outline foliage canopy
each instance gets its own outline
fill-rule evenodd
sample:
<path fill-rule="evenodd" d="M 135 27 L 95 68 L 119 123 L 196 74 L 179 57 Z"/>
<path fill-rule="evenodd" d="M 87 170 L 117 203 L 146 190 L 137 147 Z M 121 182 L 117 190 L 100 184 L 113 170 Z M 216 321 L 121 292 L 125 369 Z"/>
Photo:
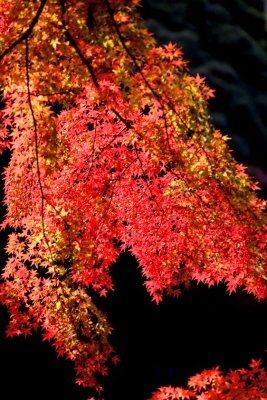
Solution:
<path fill-rule="evenodd" d="M 2 274 L 0 301 L 8 307 L 10 318 L 7 335 L 29 335 L 33 329 L 41 328 L 45 339 L 52 340 L 58 353 L 74 361 L 78 383 L 88 387 L 97 386 L 96 373 L 107 374 L 107 361 L 118 359 L 108 341 L 111 330 L 104 313 L 96 307 L 91 298 L 92 291 L 104 297 L 113 287 L 109 268 L 126 248 L 136 256 L 146 280 L 145 285 L 153 300 L 160 302 L 163 294 L 179 296 L 181 286 L 189 286 L 191 279 L 211 285 L 223 281 L 231 292 L 240 286 L 260 300 L 267 296 L 266 251 L 266 226 L 265 203 L 255 195 L 256 186 L 232 156 L 227 143 L 227 138 L 214 128 L 207 109 L 207 100 L 214 95 L 200 76 L 189 76 L 181 50 L 172 44 L 158 47 L 137 13 L 138 0 L 54 0 L 26 1 L 0 0 L 0 83 L 3 94 L 0 125 L 1 149 L 10 151 L 10 161 L 4 173 L 6 215 L 1 227 L 8 229 L 7 261 Z M 191 398 L 193 391 L 187 394 L 155 394 L 153 399 Z M 216 369 L 214 382 L 222 378 Z"/>

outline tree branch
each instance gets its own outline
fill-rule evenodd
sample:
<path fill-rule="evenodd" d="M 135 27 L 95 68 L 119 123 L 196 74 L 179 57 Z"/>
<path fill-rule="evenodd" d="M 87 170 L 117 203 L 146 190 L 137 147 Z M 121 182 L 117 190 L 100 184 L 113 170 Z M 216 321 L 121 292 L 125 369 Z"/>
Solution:
<path fill-rule="evenodd" d="M 144 75 L 138 63 L 137 62 L 135 57 L 130 50 L 126 44 L 124 39 L 119 29 L 119 27 L 114 17 L 114 12 L 111 7 L 109 1 L 110 0 L 104 0 L 109 14 L 117 35 L 121 43 L 127 54 L 131 59 L 133 61 L 134 65 L 144 81 L 147 86 L 154 96 L 156 97 L 160 102 L 161 98 L 155 91 L 151 86 Z"/>
<path fill-rule="evenodd" d="M 181 116 L 177 112 L 174 107 L 170 102 L 163 99 L 155 90 L 148 81 L 145 76 L 135 57 L 129 48 L 126 44 L 124 39 L 119 29 L 119 27 L 114 17 L 114 12 L 110 5 L 109 0 L 104 0 L 114 28 L 119 39 L 128 56 L 130 57 L 133 62 L 136 69 L 141 76 L 145 84 L 154 96 L 159 102 L 161 106 L 165 123 L 166 137 L 169 150 L 172 155 L 173 153 L 170 145 L 167 125 L 166 114 L 164 108 L 164 103 L 176 114 L 178 118 L 188 131 L 189 128 Z"/>
<path fill-rule="evenodd" d="M 0 55 L 0 61 L 9 53 L 19 44 L 23 41 L 28 39 L 33 30 L 34 27 L 37 23 L 42 12 L 47 1 L 48 0 L 42 0 L 40 5 L 38 9 L 36 14 L 32 20 L 27 30 L 15 41 Z"/>
<path fill-rule="evenodd" d="M 99 84 L 95 74 L 94 70 L 90 61 L 90 60 L 85 57 L 82 53 L 76 41 L 68 30 L 65 26 L 65 24 L 64 23 L 65 33 L 66 37 L 69 41 L 72 47 L 73 47 L 83 63 L 87 68 L 90 74 L 94 85 L 97 89 L 99 88 Z"/>
<path fill-rule="evenodd" d="M 25 57 L 26 69 L 26 76 L 27 92 L 28 102 L 33 123 L 34 133 L 35 153 L 37 173 L 37 178 L 40 191 L 41 195 L 41 210 L 42 226 L 43 236 L 49 251 L 52 261 L 53 257 L 49 242 L 45 232 L 44 209 L 44 205 L 45 197 L 43 187 L 41 180 L 40 166 L 39 161 L 38 136 L 37 130 L 38 130 L 37 122 L 35 116 L 31 99 L 30 85 L 29 64 L 29 50 L 28 37 L 25 41 L 26 47 Z"/>

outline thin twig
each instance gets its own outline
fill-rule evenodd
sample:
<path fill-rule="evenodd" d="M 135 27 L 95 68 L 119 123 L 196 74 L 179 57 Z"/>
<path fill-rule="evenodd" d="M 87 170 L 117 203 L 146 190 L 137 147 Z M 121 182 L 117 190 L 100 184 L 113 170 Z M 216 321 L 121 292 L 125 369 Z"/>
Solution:
<path fill-rule="evenodd" d="M 78 55 L 82 62 L 87 68 L 92 79 L 94 85 L 98 90 L 99 88 L 99 84 L 96 76 L 90 59 L 85 57 L 81 51 L 76 41 L 68 29 L 67 26 L 65 19 L 65 13 L 66 11 L 65 6 L 65 2 L 64 0 L 60 0 L 62 18 L 61 22 L 62 22 L 65 35 L 70 44 L 74 49 Z"/>
<path fill-rule="evenodd" d="M 53 260 L 53 256 L 45 230 L 44 211 L 44 207 L 45 197 L 42 183 L 41 178 L 39 158 L 38 139 L 38 128 L 37 121 L 35 117 L 34 111 L 31 99 L 30 85 L 29 64 L 29 49 L 28 38 L 25 39 L 26 49 L 25 55 L 26 69 L 26 78 L 27 92 L 28 102 L 33 123 L 34 131 L 35 154 L 36 161 L 37 175 L 38 185 L 40 190 L 41 196 L 41 212 L 42 226 L 43 236 L 49 251 L 52 260 Z"/>
<path fill-rule="evenodd" d="M 153 200 L 162 214 L 162 215 L 165 214 L 164 210 L 155 199 L 155 197 L 146 179 L 145 180 L 146 174 L 146 172 L 143 165 L 141 158 L 140 158 L 136 144 L 137 143 L 134 143 L 134 147 L 136 154 L 137 158 L 139 162 L 142 173 L 144 177 L 144 180 L 148 189 L 148 190 L 150 193 L 151 199 L 153 199 Z"/>
<path fill-rule="evenodd" d="M 183 119 L 178 113 L 175 109 L 175 107 L 169 102 L 165 101 L 162 98 L 155 90 L 148 81 L 145 76 L 141 68 L 136 60 L 136 58 L 126 44 L 125 40 L 122 35 L 119 29 L 119 27 L 114 17 L 114 12 L 111 7 L 109 1 L 110 0 L 104 0 L 109 14 L 114 27 L 118 37 L 121 43 L 127 54 L 131 59 L 132 60 L 137 71 L 138 71 L 146 85 L 153 95 L 159 102 L 164 111 L 164 107 L 163 103 L 167 103 L 165 104 L 175 113 L 182 123 L 188 130 L 189 128 Z"/>

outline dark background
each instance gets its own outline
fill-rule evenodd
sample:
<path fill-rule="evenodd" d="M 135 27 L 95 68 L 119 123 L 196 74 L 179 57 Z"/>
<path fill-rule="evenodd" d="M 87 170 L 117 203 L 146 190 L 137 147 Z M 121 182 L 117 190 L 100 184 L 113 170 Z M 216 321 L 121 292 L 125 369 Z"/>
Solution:
<path fill-rule="evenodd" d="M 252 358 L 262 358 L 266 366 L 267 323 L 266 318 L 267 304 L 258 302 L 248 295 L 240 291 L 229 296 L 222 285 L 211 288 L 195 284 L 177 300 L 167 298 L 157 306 L 151 302 L 142 284 L 142 277 L 135 259 L 126 252 L 112 268 L 116 291 L 100 302 L 100 306 L 107 311 L 114 330 L 112 341 L 120 357 L 121 361 L 103 381 L 106 393 L 105 400 L 144 400 L 161 385 L 184 385 L 190 375 L 218 365 L 225 371 L 230 368 L 246 367 Z M 237 159 L 248 166 L 248 172 L 258 180 L 262 188 L 260 195 L 267 198 L 267 129 L 267 39 L 262 0 L 176 0 L 170 1 L 144 0 L 142 13 L 151 31 L 155 32 L 159 43 L 175 42 L 183 48 L 192 74 L 198 72 L 207 78 L 207 83 L 216 90 L 216 99 L 209 104 L 215 125 L 232 138 L 230 144 Z M 0 400 L 26 399 L 31 400 L 86 400 L 88 393 L 74 384 L 75 376 L 70 363 L 57 358 L 51 346 L 43 342 L 39 333 L 30 338 L 4 339 L 4 331 L 7 321 L 5 310 L 1 307 L 0 320 Z"/>

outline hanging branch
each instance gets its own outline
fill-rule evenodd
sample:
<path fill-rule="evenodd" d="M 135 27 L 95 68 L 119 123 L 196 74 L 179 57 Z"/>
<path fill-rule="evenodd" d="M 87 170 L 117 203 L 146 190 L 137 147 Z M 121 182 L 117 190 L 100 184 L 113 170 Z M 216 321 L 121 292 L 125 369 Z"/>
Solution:
<path fill-rule="evenodd" d="M 66 38 L 70 43 L 70 44 L 74 49 L 84 65 L 86 66 L 92 79 L 94 85 L 98 90 L 99 88 L 99 84 L 92 65 L 90 59 L 85 57 L 81 51 L 76 41 L 68 29 L 67 26 L 65 19 L 65 11 L 66 13 L 65 6 L 65 2 L 64 0 L 60 0 L 61 11 L 62 17 L 62 21 L 63 28 Z"/>
<path fill-rule="evenodd" d="M 141 76 L 146 85 L 153 95 L 159 102 L 161 105 L 162 109 L 164 109 L 163 103 L 166 103 L 169 108 L 176 114 L 185 127 L 189 130 L 189 128 L 185 122 L 172 105 L 168 102 L 164 101 L 160 95 L 156 92 L 147 80 L 140 67 L 135 57 L 127 45 L 119 29 L 119 27 L 114 17 L 114 12 L 111 7 L 109 1 L 110 0 L 104 0 L 114 28 L 119 39 L 128 56 L 130 57 L 133 62 L 136 69 Z"/>
<path fill-rule="evenodd" d="M 47 2 L 47 0 L 42 0 L 40 5 L 38 9 L 36 14 L 32 20 L 27 30 L 15 41 L 0 55 L 0 61 L 9 53 L 19 44 L 25 40 L 27 40 L 31 34 L 35 25 L 36 25 L 43 10 Z"/>
<path fill-rule="evenodd" d="M 76 41 L 71 34 L 68 29 L 67 29 L 65 24 L 64 23 L 64 28 L 66 37 L 68 41 L 69 41 L 71 45 L 75 50 L 79 57 L 83 63 L 87 68 L 91 76 L 94 85 L 98 90 L 99 88 L 99 84 L 97 79 L 93 68 L 91 63 L 90 59 L 86 58 L 81 51 Z"/>
<path fill-rule="evenodd" d="M 53 255 L 49 243 L 45 230 L 44 211 L 44 207 L 45 197 L 42 183 L 41 178 L 39 158 L 38 139 L 38 128 L 37 121 L 35 117 L 34 111 L 31 99 L 30 85 L 29 64 L 29 50 L 28 37 L 25 40 L 26 49 L 25 53 L 26 73 L 26 78 L 27 92 L 28 102 L 33 123 L 34 131 L 35 154 L 36 161 L 37 175 L 38 185 L 40 190 L 41 196 L 41 212 L 42 226 L 43 236 L 50 254 L 52 261 L 53 259 Z"/>
<path fill-rule="evenodd" d="M 173 156 L 173 152 L 170 144 L 167 124 L 166 114 L 164 110 L 164 103 L 172 110 L 188 131 L 189 129 L 186 123 L 183 119 L 177 112 L 170 102 L 166 102 L 153 88 L 147 80 L 140 67 L 135 57 L 127 45 L 119 29 L 119 27 L 114 17 L 114 12 L 110 5 L 109 0 L 104 0 L 109 14 L 113 25 L 120 42 L 127 54 L 133 62 L 136 69 L 141 76 L 145 84 L 154 96 L 159 102 L 161 106 L 163 113 L 163 117 L 165 121 L 165 127 L 167 143 L 170 152 Z"/>

